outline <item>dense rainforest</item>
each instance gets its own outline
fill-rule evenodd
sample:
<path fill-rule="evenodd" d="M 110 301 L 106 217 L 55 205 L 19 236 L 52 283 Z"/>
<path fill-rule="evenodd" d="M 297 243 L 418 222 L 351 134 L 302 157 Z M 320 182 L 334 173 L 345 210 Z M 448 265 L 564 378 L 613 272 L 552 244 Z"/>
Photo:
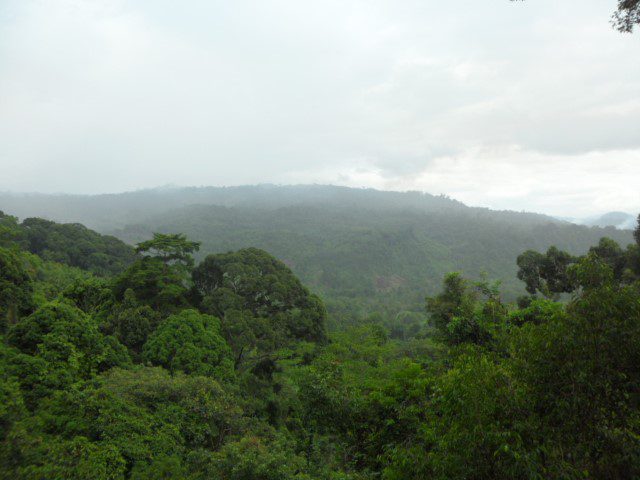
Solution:
<path fill-rule="evenodd" d="M 492 277 L 472 279 L 457 271 L 445 274 L 433 294 L 425 286 L 431 271 L 425 271 L 421 315 L 401 315 L 391 321 L 379 313 L 330 323 L 323 299 L 310 291 L 286 264 L 260 248 L 241 246 L 219 253 L 202 254 L 205 237 L 165 232 L 153 233 L 132 247 L 79 225 L 64 225 L 33 218 L 21 222 L 2 213 L 0 227 L 0 479 L 219 479 L 232 480 L 389 479 L 634 479 L 640 474 L 640 224 L 628 245 L 604 237 L 579 253 L 556 246 L 522 250 L 509 259 L 523 288 L 518 301 L 507 301 Z"/>
<path fill-rule="evenodd" d="M 633 241 L 630 230 L 580 226 L 538 214 L 472 208 L 450 198 L 418 192 L 393 192 L 320 185 L 282 186 L 262 185 L 234 187 L 166 188 L 117 194 L 85 196 L 61 195 L 0 195 L 0 203 L 5 211 L 22 218 L 36 216 L 64 222 L 80 222 L 103 233 L 110 233 L 131 245 L 146 240 L 155 232 L 166 233 L 181 232 L 202 242 L 200 250 L 193 255 L 199 261 L 207 256 L 250 247 L 263 249 L 285 263 L 302 282 L 323 298 L 329 314 L 329 326 L 354 324 L 372 315 L 382 316 L 390 327 L 399 318 L 424 320 L 424 296 L 437 294 L 442 277 L 452 271 L 460 271 L 471 280 L 480 281 L 483 276 L 501 281 L 501 293 L 509 302 L 526 293 L 517 276 L 516 257 L 525 250 L 544 250 L 553 245 L 574 255 L 584 253 L 602 237 L 609 237 L 624 246 Z"/>

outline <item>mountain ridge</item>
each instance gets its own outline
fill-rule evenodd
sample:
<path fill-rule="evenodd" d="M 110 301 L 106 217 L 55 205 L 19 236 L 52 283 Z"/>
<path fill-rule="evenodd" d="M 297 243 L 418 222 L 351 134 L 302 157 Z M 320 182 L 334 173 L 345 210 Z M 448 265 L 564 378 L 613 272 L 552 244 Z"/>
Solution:
<path fill-rule="evenodd" d="M 342 186 L 318 184 L 307 185 L 303 184 L 288 185 L 258 184 L 257 185 L 184 187 L 166 186 L 117 193 L 87 194 L 0 192 L 0 207 L 20 218 L 38 216 L 60 222 L 80 222 L 91 228 L 106 229 L 137 221 L 142 216 L 158 213 L 165 209 L 201 204 L 235 206 L 257 203 L 264 208 L 274 208 L 296 204 L 348 202 L 371 206 L 372 199 L 376 208 L 416 208 L 430 211 L 446 208 L 473 209 L 477 211 L 491 211 L 520 216 L 536 217 L 544 221 L 559 222 L 563 221 L 542 213 L 510 210 L 495 210 L 485 207 L 470 206 L 444 195 L 438 195 L 417 191 L 386 191 L 369 188 L 355 188 Z M 96 208 L 106 210 L 120 208 L 125 218 L 118 220 L 104 214 L 96 218 Z"/>
<path fill-rule="evenodd" d="M 285 262 L 303 282 L 322 295 L 331 310 L 340 312 L 342 317 L 387 309 L 423 310 L 425 295 L 437 292 L 444 274 L 458 270 L 471 278 L 480 279 L 483 275 L 501 281 L 504 295 L 511 300 L 524 293 L 523 285 L 516 278 L 516 257 L 526 249 L 545 250 L 552 245 L 576 255 L 584 253 L 604 235 L 625 246 L 633 241 L 631 231 L 571 224 L 542 214 L 471 207 L 447 197 L 418 192 L 393 192 L 320 185 L 171 188 L 94 196 L 38 196 L 36 202 L 24 203 L 25 197 L 0 196 L 0 208 L 16 216 L 44 216 L 59 222 L 78 222 L 132 244 L 148 239 L 154 233 L 185 233 L 190 239 L 202 242 L 199 259 L 210 253 L 222 253 L 246 247 L 262 248 Z"/>

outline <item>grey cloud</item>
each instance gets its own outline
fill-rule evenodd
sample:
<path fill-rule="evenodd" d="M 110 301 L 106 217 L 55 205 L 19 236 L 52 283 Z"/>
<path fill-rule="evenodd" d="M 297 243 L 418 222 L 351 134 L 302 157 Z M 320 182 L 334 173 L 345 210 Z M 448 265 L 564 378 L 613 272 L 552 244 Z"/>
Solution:
<path fill-rule="evenodd" d="M 194 1 L 184 5 L 168 0 L 51 0 L 6 0 L 0 13 L 0 132 L 2 141 L 0 190 L 92 192 L 117 191 L 167 184 L 228 184 L 313 181 L 363 182 L 386 189 L 416 186 L 406 179 L 436 171 L 443 158 L 464 156 L 466 164 L 495 168 L 486 155 L 469 156 L 469 152 L 503 149 L 539 153 L 535 160 L 551 171 L 563 155 L 572 159 L 578 170 L 592 152 L 640 152 L 640 104 L 640 67 L 637 37 L 620 35 L 607 24 L 615 2 L 584 0 L 576 10 L 574 3 L 551 0 L 528 2 L 337 0 Z M 472 203 L 487 201 L 480 186 L 468 177 L 462 194 Z M 454 193 L 459 185 L 448 175 L 437 193 Z M 632 174 L 619 181 L 637 180 Z M 460 169 L 455 175 L 472 175 Z"/>

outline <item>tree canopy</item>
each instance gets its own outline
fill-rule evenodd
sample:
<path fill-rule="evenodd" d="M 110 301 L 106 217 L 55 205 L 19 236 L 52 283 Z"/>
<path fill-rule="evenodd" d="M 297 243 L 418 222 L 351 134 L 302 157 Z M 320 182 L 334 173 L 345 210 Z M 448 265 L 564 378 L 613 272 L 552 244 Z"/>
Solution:
<path fill-rule="evenodd" d="M 212 316 L 202 314 L 194 310 L 184 310 L 178 314 L 173 315 L 164 320 L 150 336 L 144 345 L 142 351 L 143 360 L 154 365 L 161 366 L 173 373 L 178 370 L 188 374 L 209 375 L 219 380 L 228 380 L 233 374 L 233 363 L 230 349 L 220 332 L 220 321 Z"/>
<path fill-rule="evenodd" d="M 207 256 L 197 266 L 192 258 L 196 244 L 183 235 L 168 235 L 170 242 L 146 243 L 137 260 L 121 273 L 102 277 L 33 255 L 13 232 L 18 223 L 11 219 L 4 222 L 6 246 L 0 247 L 0 306 L 7 320 L 0 335 L 0 477 L 20 480 L 79 479 L 276 480 L 569 479 L 634 479 L 640 477 L 640 242 L 623 247 L 608 237 L 575 256 L 551 245 L 544 254 L 531 249 L 511 259 L 530 293 L 515 304 L 504 300 L 499 281 L 472 280 L 459 271 L 445 275 L 438 293 L 426 297 L 423 316 L 399 315 L 395 326 L 404 334 L 393 335 L 386 317 L 378 312 L 326 329 L 323 300 L 309 291 L 284 263 L 262 250 L 251 248 Z"/>
<path fill-rule="evenodd" d="M 171 264 L 181 264 L 187 267 L 193 267 L 193 260 L 192 253 L 199 251 L 200 243 L 187 240 L 185 235 L 181 234 L 170 234 L 154 233 L 152 239 L 139 243 L 136 248 L 136 252 L 158 258 L 166 265 Z"/>

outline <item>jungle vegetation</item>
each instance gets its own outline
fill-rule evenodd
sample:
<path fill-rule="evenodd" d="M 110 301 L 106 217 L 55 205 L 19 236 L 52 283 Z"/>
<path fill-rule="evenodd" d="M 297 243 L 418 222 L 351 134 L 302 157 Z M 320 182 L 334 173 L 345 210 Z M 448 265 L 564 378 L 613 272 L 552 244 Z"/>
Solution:
<path fill-rule="evenodd" d="M 2 214 L 0 232 L 0 479 L 225 479 L 232 480 L 387 479 L 631 479 L 640 477 L 640 227 L 628 246 L 605 237 L 578 255 L 553 246 L 541 251 L 527 250 L 511 259 L 527 292 L 515 301 L 506 301 L 497 282 L 453 272 L 442 276 L 439 290 L 423 299 L 423 315 L 404 314 L 391 321 L 381 313 L 329 326 L 324 300 L 306 288 L 289 267 L 266 251 L 251 246 L 193 258 L 202 248 L 199 238 L 177 233 L 155 233 L 133 247 L 83 228 L 34 219 L 22 222 Z"/>
<path fill-rule="evenodd" d="M 580 226 L 540 214 L 472 208 L 450 198 L 418 192 L 393 192 L 320 185 L 281 186 L 260 185 L 234 187 L 166 188 L 117 194 L 86 196 L 58 195 L 0 195 L 0 206 L 20 217 L 45 216 L 55 221 L 80 222 L 103 233 L 109 233 L 131 245 L 146 241 L 156 233 L 170 234 L 178 232 L 201 242 L 199 250 L 192 252 L 196 261 L 202 261 L 206 256 L 253 247 L 265 250 L 288 266 L 299 279 L 322 298 L 328 311 L 328 328 L 357 323 L 371 316 L 383 317 L 389 329 L 400 319 L 425 321 L 424 295 L 436 295 L 447 272 L 458 271 L 473 281 L 481 281 L 484 276 L 501 282 L 501 293 L 506 300 L 513 301 L 526 293 L 524 283 L 518 280 L 516 258 L 526 250 L 545 251 L 552 245 L 575 256 L 583 254 L 605 236 L 624 246 L 634 241 L 630 230 Z"/>

